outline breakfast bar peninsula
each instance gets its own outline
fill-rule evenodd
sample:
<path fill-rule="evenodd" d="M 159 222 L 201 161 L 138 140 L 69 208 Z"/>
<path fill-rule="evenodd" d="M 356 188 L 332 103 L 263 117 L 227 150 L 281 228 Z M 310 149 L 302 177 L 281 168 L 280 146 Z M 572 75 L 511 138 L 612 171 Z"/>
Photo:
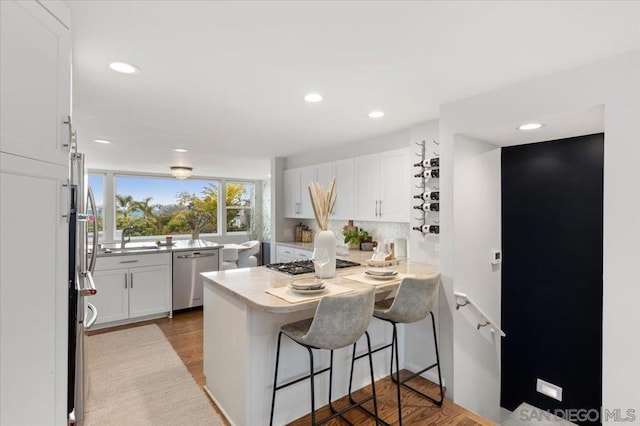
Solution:
<path fill-rule="evenodd" d="M 269 420 L 278 329 L 285 324 L 313 316 L 322 295 L 349 291 L 371 285 L 375 286 L 378 300 L 388 297 L 399 286 L 401 278 L 407 276 L 428 276 L 438 273 L 437 267 L 425 264 L 403 262 L 391 268 L 399 273 L 394 279 L 367 283 L 364 266 L 339 270 L 334 278 L 325 279 L 326 292 L 302 297 L 289 294 L 288 285 L 296 278 L 262 267 L 247 268 L 203 273 L 204 281 L 204 371 L 206 378 L 205 389 L 232 425 L 267 425 Z M 306 380 L 277 392 L 274 424 L 283 425 L 310 412 L 310 383 Z M 304 349 L 287 339 L 283 339 L 278 383 L 308 375 L 308 355 Z M 334 376 L 332 394 L 335 399 L 347 394 L 352 348 L 343 348 L 334 352 Z M 383 322 L 373 319 L 369 327 L 373 348 L 391 341 L 391 328 Z M 389 374 L 390 351 L 381 351 L 374 355 L 374 369 L 376 380 Z M 328 404 L 328 374 L 316 375 L 316 408 Z M 370 384 L 368 368 L 365 362 L 358 362 L 354 372 L 354 390 Z M 327 367 L 329 362 L 328 351 L 319 351 L 315 370 Z M 399 328 L 400 360 L 403 359 L 403 330 Z M 358 343 L 358 353 L 363 353 L 366 344 L 362 338 Z"/>

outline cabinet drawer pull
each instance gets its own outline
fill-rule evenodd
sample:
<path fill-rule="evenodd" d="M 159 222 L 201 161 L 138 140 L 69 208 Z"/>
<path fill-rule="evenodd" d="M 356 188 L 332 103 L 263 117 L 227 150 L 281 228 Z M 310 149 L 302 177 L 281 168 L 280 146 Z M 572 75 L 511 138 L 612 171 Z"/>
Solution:
<path fill-rule="evenodd" d="M 136 263 L 140 260 L 129 260 L 127 261 L 121 261 L 118 263 L 125 264 L 132 263 Z"/>
<path fill-rule="evenodd" d="M 130 273 L 130 287 L 132 290 L 134 286 L 133 285 L 133 273 Z"/>
<path fill-rule="evenodd" d="M 125 277 L 124 284 L 124 288 L 127 289 L 128 287 L 128 273 L 124 273 L 124 279 Z"/>

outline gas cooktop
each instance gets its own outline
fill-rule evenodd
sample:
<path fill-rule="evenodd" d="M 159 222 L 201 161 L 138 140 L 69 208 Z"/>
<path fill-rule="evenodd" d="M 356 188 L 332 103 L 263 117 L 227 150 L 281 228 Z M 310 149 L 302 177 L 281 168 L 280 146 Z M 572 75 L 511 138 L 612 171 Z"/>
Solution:
<path fill-rule="evenodd" d="M 299 275 L 314 272 L 314 265 L 312 260 L 302 260 L 294 262 L 266 264 L 265 267 L 277 271 L 289 274 L 290 275 Z M 360 266 L 360 264 L 358 263 L 340 259 L 336 259 L 336 268 L 344 268 Z"/>

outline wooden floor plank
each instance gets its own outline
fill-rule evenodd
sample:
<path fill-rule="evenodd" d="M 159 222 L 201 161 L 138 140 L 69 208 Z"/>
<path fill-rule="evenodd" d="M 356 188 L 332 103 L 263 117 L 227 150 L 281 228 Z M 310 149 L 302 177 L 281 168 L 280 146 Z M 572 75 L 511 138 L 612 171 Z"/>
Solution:
<path fill-rule="evenodd" d="M 89 332 L 91 335 L 156 323 L 160 328 L 200 387 L 206 385 L 203 370 L 203 331 L 202 310 L 193 310 L 174 314 L 172 319 L 164 318 Z M 451 425 L 458 426 L 493 425 L 495 424 L 447 400 L 440 407 L 408 390 L 402 389 L 403 425 Z M 376 382 L 376 390 L 380 417 L 391 424 L 397 424 L 396 386 L 388 376 Z M 429 395 L 438 396 L 438 386 L 425 379 L 419 377 L 411 381 L 412 386 Z M 375 425 L 373 419 L 356 408 L 345 415 L 354 425 Z M 356 400 L 363 398 L 371 394 L 370 386 L 353 393 Z M 327 405 L 316 411 L 316 419 L 320 419 L 331 414 Z M 310 424 L 310 414 L 289 424 L 299 426 Z M 334 406 L 339 409 L 349 406 L 348 397 L 334 401 Z M 335 419 L 325 424 L 332 426 L 346 424 L 339 419 Z M 224 420 L 224 417 L 216 405 L 212 401 L 211 404 Z M 372 410 L 374 405 L 370 401 L 365 406 Z"/>

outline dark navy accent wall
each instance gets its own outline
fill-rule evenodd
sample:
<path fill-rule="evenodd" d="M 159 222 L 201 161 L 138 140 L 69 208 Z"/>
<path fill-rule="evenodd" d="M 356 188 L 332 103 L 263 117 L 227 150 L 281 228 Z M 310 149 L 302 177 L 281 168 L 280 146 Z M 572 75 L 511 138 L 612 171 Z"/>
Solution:
<path fill-rule="evenodd" d="M 502 327 L 507 334 L 502 343 L 501 405 L 511 411 L 524 401 L 543 409 L 601 409 L 602 338 L 603 196 L 604 134 L 595 135 L 503 148 L 502 153 Z M 536 392 L 536 378 L 561 386 L 564 400 L 560 402 Z M 600 424 L 591 422 L 576 422 L 582 424 Z"/>

